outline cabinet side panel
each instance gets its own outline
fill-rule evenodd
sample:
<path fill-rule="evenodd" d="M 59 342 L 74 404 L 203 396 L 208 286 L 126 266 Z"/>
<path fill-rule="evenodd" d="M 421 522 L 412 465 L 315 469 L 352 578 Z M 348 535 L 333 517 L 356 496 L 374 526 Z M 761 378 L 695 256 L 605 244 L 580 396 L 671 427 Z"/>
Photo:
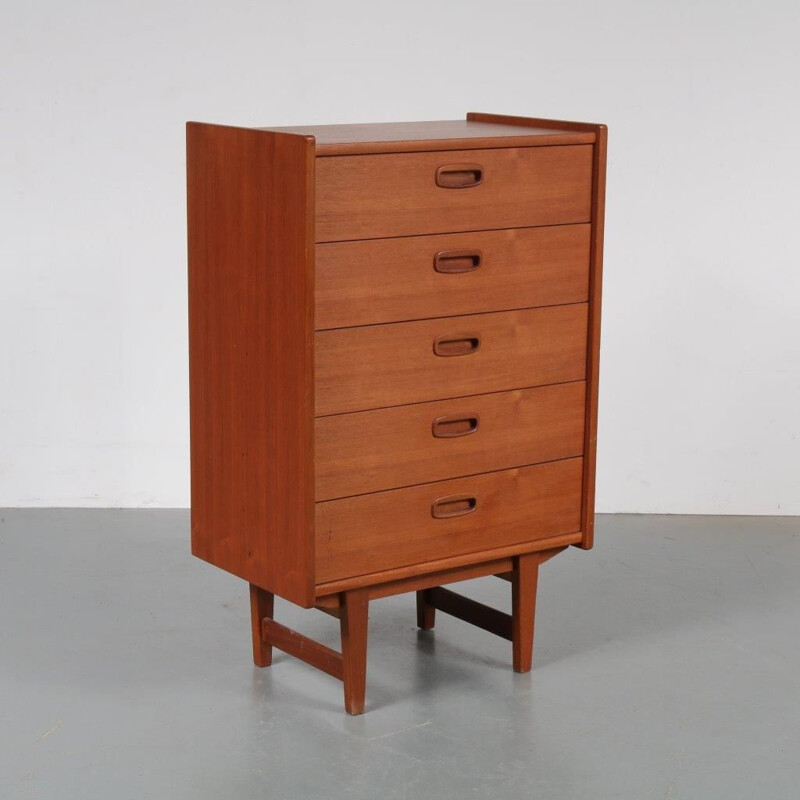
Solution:
<path fill-rule="evenodd" d="M 585 549 L 592 548 L 594 535 L 596 462 L 598 407 L 602 285 L 606 178 L 607 140 L 607 127 L 598 124 L 596 134 L 597 138 L 594 146 L 592 200 L 592 229 L 590 267 L 588 338 L 586 379 L 587 383 L 582 521 L 583 540 L 580 546 Z"/>
<path fill-rule="evenodd" d="M 192 551 L 195 555 L 302 606 L 312 605 L 314 583 L 313 556 L 313 195 L 314 141 L 310 137 L 191 123 L 187 125 Z"/>

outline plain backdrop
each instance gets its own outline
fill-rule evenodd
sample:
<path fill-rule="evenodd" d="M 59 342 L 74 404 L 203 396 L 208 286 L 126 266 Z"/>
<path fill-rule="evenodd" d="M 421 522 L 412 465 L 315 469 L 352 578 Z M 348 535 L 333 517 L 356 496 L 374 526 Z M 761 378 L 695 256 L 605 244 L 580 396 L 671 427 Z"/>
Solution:
<path fill-rule="evenodd" d="M 800 5 L 794 2 L 619 2 L 311 2 L 153 2 L 3 0 L 0 22 L 2 145 L 0 149 L 0 506 L 187 506 L 189 501 L 184 129 L 186 119 L 246 126 L 459 118 L 469 110 L 605 122 L 610 130 L 597 501 L 599 511 L 758 514 L 800 514 L 800 160 L 796 135 L 800 125 Z"/>

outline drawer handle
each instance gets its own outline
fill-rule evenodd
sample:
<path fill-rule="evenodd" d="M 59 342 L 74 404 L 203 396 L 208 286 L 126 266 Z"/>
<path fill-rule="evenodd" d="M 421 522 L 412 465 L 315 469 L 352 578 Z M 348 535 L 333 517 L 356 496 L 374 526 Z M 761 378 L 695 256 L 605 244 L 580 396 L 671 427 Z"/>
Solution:
<path fill-rule="evenodd" d="M 432 504 L 431 511 L 433 517 L 439 519 L 451 518 L 466 515 L 476 510 L 477 506 L 477 496 L 469 494 L 462 494 L 448 496 L 436 499 Z"/>
<path fill-rule="evenodd" d="M 468 355 L 477 352 L 480 347 L 480 336 L 472 334 L 461 334 L 438 337 L 434 342 L 433 347 L 433 351 L 436 356 L 447 357 Z"/>
<path fill-rule="evenodd" d="M 439 167 L 436 171 L 435 179 L 438 186 L 444 188 L 452 188 L 454 189 L 475 187 L 481 184 L 483 179 L 483 170 L 482 166 L 475 164 L 453 164 Z"/>
<path fill-rule="evenodd" d="M 432 424 L 432 433 L 435 438 L 456 438 L 474 433 L 478 430 L 479 424 L 479 415 L 472 415 L 453 414 L 435 418 Z"/>
<path fill-rule="evenodd" d="M 434 268 L 436 272 L 447 274 L 455 274 L 469 272 L 476 270 L 482 265 L 482 252 L 479 250 L 448 250 L 437 252 L 434 257 Z"/>

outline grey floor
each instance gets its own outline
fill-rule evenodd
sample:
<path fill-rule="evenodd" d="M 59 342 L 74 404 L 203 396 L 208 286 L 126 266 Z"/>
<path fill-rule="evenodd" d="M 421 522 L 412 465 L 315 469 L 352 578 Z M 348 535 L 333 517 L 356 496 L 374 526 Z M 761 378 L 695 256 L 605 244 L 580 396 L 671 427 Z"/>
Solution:
<path fill-rule="evenodd" d="M 6 510 L 0 516 L 0 798 L 75 798 L 310 799 L 549 798 L 658 800 L 798 800 L 800 789 L 800 518 L 601 516 L 593 552 L 568 551 L 542 567 L 534 671 L 524 676 L 512 674 L 508 643 L 441 614 L 434 632 L 417 632 L 411 595 L 375 601 L 371 608 L 367 715 L 352 719 L 341 711 L 341 684 L 278 652 L 271 670 L 251 666 L 246 584 L 189 556 L 187 511 Z M 337 623 L 325 615 L 277 603 L 278 619 L 336 646 Z M 508 608 L 508 583 L 489 578 L 461 585 L 466 594 Z"/>

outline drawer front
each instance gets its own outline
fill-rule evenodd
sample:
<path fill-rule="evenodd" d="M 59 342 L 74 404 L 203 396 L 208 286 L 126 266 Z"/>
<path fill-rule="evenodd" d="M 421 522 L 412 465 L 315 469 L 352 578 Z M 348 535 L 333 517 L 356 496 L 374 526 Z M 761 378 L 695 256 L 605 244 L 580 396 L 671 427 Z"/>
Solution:
<path fill-rule="evenodd" d="M 500 470 L 582 455 L 585 411 L 585 386 L 582 381 L 564 384 L 370 411 L 317 418 L 315 443 L 316 497 L 319 501 L 431 482 L 466 475 Z"/>
<path fill-rule="evenodd" d="M 316 415 L 326 415 L 580 380 L 585 378 L 587 323 L 587 304 L 474 315 L 317 332 L 315 342 Z"/>
<path fill-rule="evenodd" d="M 562 226 L 321 244 L 316 249 L 315 326 L 322 329 L 582 302 L 587 300 L 590 256 L 590 225 L 583 224 Z"/>
<path fill-rule="evenodd" d="M 316 582 L 322 583 L 445 558 L 473 553 L 579 531 L 580 526 L 582 458 L 567 460 L 356 497 L 316 503 Z"/>
<path fill-rule="evenodd" d="M 355 156 L 326 157 L 316 159 L 316 241 L 321 242 L 452 232 L 590 222 L 591 212 L 592 145 L 538 147 Z"/>

